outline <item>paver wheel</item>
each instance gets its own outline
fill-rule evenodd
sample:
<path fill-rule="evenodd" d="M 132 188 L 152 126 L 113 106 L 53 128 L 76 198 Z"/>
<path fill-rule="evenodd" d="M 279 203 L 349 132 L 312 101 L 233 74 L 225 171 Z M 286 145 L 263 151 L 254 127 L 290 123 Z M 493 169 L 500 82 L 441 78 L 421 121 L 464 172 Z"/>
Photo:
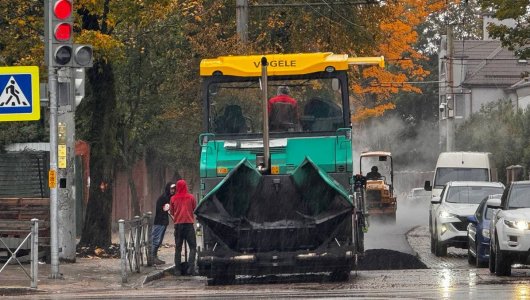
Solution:
<path fill-rule="evenodd" d="M 330 277 L 331 277 L 331 281 L 336 282 L 340 282 L 347 281 L 349 280 L 350 272 L 349 270 L 339 270 L 331 272 Z"/>
<path fill-rule="evenodd" d="M 216 285 L 229 285 L 234 283 L 235 281 L 235 275 L 233 274 L 217 274 L 212 277 L 208 277 L 207 280 L 207 285 L 211 286 Z"/>
<path fill-rule="evenodd" d="M 221 267 L 217 266 L 219 267 L 213 267 L 210 271 L 210 273 L 207 278 L 207 285 L 227 285 L 232 284 L 236 281 L 235 280 L 236 277 L 234 273 L 229 271 L 226 267 Z"/>
<path fill-rule="evenodd" d="M 511 263 L 510 259 L 503 254 L 500 249 L 499 242 L 498 244 L 498 239 L 496 239 L 496 243 L 495 268 L 495 274 L 498 276 L 510 276 L 511 274 Z"/>

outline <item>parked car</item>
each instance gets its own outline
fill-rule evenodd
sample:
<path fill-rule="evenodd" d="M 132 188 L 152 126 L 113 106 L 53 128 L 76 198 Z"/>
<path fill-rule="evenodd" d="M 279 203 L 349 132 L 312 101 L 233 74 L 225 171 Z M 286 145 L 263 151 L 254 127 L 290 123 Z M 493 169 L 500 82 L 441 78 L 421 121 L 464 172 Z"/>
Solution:
<path fill-rule="evenodd" d="M 490 222 L 493 215 L 493 207 L 500 207 L 501 199 L 502 194 L 496 194 L 494 195 L 490 195 L 484 198 L 479 205 L 474 215 L 468 217 L 469 223 L 467 228 L 468 246 L 468 263 L 477 267 L 487 267 L 489 260 L 490 228 Z"/>
<path fill-rule="evenodd" d="M 469 222 L 467 217 L 474 214 L 482 199 L 490 195 L 502 193 L 504 189 L 504 184 L 497 182 L 461 181 L 453 181 L 446 183 L 439 197 L 433 197 L 431 201 L 430 214 L 431 252 L 438 256 L 446 256 L 448 247 L 453 247 L 465 249 L 468 247 L 467 228 Z"/>
<path fill-rule="evenodd" d="M 431 196 L 431 193 L 423 188 L 414 188 L 408 193 L 407 197 L 407 201 L 411 203 L 417 202 L 421 202 L 430 200 Z"/>
<path fill-rule="evenodd" d="M 524 264 L 530 264 L 530 181 L 521 181 L 517 182 L 512 182 L 508 189 L 503 193 L 499 209 L 494 211 L 493 217 L 490 226 L 491 241 L 490 246 L 489 269 L 498 276 L 511 276 L 511 265 L 515 263 Z"/>

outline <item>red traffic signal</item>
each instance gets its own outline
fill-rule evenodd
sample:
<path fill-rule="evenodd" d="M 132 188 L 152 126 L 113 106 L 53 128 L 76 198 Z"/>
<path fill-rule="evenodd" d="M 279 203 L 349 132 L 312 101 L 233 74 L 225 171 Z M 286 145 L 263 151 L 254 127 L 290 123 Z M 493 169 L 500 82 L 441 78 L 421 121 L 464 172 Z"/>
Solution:
<path fill-rule="evenodd" d="M 73 5 L 71 0 L 55 0 L 52 7 L 53 11 L 52 13 L 53 15 L 52 19 L 53 23 L 53 35 L 55 42 L 59 42 L 66 43 L 71 42 L 72 38 L 73 27 L 72 23 L 73 17 L 72 19 Z"/>
<path fill-rule="evenodd" d="M 55 26 L 54 31 L 54 37 L 56 41 L 63 42 L 67 42 L 71 39 L 72 35 L 72 28 L 71 24 L 67 23 L 60 23 Z"/>
<path fill-rule="evenodd" d="M 72 15 L 72 5 L 71 1 L 67 0 L 58 0 L 57 2 L 56 0 L 53 8 L 53 12 L 56 18 L 61 20 L 65 20 L 71 17 Z"/>

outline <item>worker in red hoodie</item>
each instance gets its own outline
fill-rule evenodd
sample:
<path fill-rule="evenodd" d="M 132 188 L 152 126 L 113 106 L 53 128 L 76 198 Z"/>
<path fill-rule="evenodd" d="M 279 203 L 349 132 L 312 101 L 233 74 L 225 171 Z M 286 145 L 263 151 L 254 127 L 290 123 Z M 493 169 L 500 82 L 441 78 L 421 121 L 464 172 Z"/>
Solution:
<path fill-rule="evenodd" d="M 196 245 L 196 239 L 194 227 L 194 211 L 197 205 L 195 198 L 188 192 L 188 188 L 185 180 L 178 180 L 176 184 L 176 193 L 172 196 L 170 204 L 170 212 L 173 217 L 174 225 L 174 233 L 176 249 L 175 250 L 175 275 L 182 274 L 196 275 L 195 267 Z M 188 265 L 188 270 L 181 270 L 181 260 L 182 246 L 184 241 L 186 241 L 190 249 Z"/>

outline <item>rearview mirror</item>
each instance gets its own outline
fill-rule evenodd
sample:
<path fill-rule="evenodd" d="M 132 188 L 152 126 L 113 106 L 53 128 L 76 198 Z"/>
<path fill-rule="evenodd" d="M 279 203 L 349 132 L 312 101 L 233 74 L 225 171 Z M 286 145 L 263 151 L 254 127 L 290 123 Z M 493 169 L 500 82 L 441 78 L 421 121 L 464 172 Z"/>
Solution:
<path fill-rule="evenodd" d="M 432 191 L 432 187 L 430 181 L 425 181 L 424 188 L 426 191 Z"/>
<path fill-rule="evenodd" d="M 497 209 L 501 208 L 501 203 L 500 199 L 490 199 L 486 204 L 486 206 L 490 209 Z M 499 201 L 489 202 L 492 200 L 497 200 Z"/>
<path fill-rule="evenodd" d="M 431 199 L 431 203 L 434 204 L 439 204 L 441 202 L 441 198 L 439 197 L 434 197 Z"/>
<path fill-rule="evenodd" d="M 498 209 L 501 208 L 501 199 L 495 198 L 490 198 L 492 199 L 488 199 L 486 204 L 488 208 L 494 209 Z"/>
<path fill-rule="evenodd" d="M 470 223 L 477 224 L 478 222 L 477 218 L 473 215 L 469 216 L 467 216 L 467 219 Z"/>

